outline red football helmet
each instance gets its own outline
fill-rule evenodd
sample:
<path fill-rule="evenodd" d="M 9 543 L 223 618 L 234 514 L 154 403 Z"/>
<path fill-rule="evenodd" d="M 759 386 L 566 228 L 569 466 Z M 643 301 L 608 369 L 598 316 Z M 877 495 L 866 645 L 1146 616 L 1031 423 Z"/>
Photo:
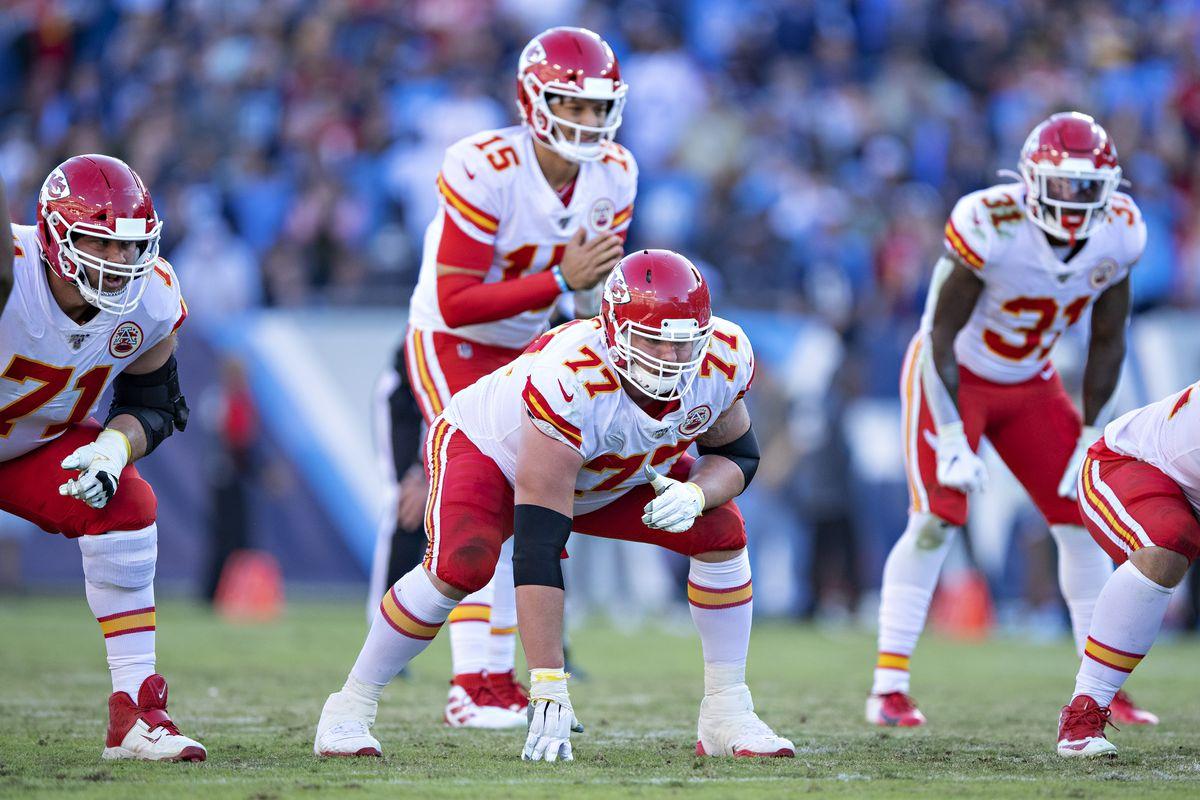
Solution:
<path fill-rule="evenodd" d="M 1056 113 L 1033 129 L 1023 146 L 1020 161 L 1020 174 L 1026 186 L 1026 212 L 1032 222 L 1052 236 L 1073 243 L 1085 238 L 1104 220 L 1113 193 L 1120 183 L 1122 172 L 1118 164 L 1116 149 L 1107 133 L 1092 117 L 1076 112 Z"/>
<path fill-rule="evenodd" d="M 526 45 L 520 56 L 517 77 L 517 103 L 522 119 L 537 139 L 571 161 L 594 161 L 603 157 L 606 144 L 612 141 L 621 122 L 628 87 L 621 81 L 617 59 L 609 46 L 598 34 L 582 28 L 558 27 L 543 31 Z M 588 126 L 571 122 L 553 114 L 548 96 L 567 95 L 588 99 L 607 101 L 609 105 L 604 124 L 600 126 Z M 584 141 L 584 135 L 595 135 L 595 141 Z"/>
<path fill-rule="evenodd" d="M 37 228 L 44 258 L 52 270 L 63 279 L 74 282 L 87 302 L 108 313 L 123 314 L 136 308 L 147 285 L 141 278 L 150 273 L 158 254 L 162 223 L 157 216 L 149 193 L 138 175 L 125 163 L 109 156 L 89 154 L 70 158 L 52 171 L 41 187 L 37 213 Z M 137 258 L 129 264 L 107 260 L 80 250 L 75 243 L 79 234 L 138 243 Z M 104 289 L 106 277 L 127 278 L 119 288 L 108 291 Z M 89 277 L 88 267 L 96 272 Z"/>
<path fill-rule="evenodd" d="M 709 290 L 698 269 L 686 257 L 667 250 L 641 250 L 624 257 L 614 268 L 605 283 L 600 315 L 611 359 L 615 369 L 647 395 L 657 400 L 671 400 L 680 398 L 691 385 L 703 360 L 713 326 Z"/>

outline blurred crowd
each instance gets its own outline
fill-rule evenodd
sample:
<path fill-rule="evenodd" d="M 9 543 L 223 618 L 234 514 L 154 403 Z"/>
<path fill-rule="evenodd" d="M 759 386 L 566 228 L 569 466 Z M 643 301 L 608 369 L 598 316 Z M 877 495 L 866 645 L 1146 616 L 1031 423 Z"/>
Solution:
<path fill-rule="evenodd" d="M 261 306 L 404 305 L 416 279 L 423 231 L 436 207 L 434 182 L 445 146 L 480 129 L 515 124 L 515 69 L 518 51 L 533 34 L 551 25 L 576 24 L 598 31 L 613 45 L 631 92 L 619 137 L 640 163 L 641 177 L 630 244 L 676 248 L 705 265 L 723 304 L 787 313 L 806 320 L 804 345 L 780 356 L 785 368 L 759 382 L 757 414 L 774 450 L 762 486 L 785 499 L 819 553 L 832 591 L 852 606 L 860 590 L 863 555 L 835 533 L 853 524 L 849 485 L 856 480 L 842 420 L 856 397 L 894 398 L 902 350 L 919 314 L 945 216 L 957 196 L 997 181 L 996 170 L 1013 167 L 1030 127 L 1053 111 L 1075 109 L 1094 115 L 1111 133 L 1149 228 L 1149 246 L 1133 277 L 1137 309 L 1200 303 L 1200 5 L 1192 0 L 313 0 L 8 0 L 0 22 L 0 151 L 0 166 L 19 220 L 31 221 L 37 187 L 51 167 L 72 153 L 99 151 L 125 158 L 146 180 L 166 221 L 164 251 L 179 271 L 197 321 Z"/>
<path fill-rule="evenodd" d="M 631 90 L 621 139 L 640 161 L 642 180 L 631 241 L 678 248 L 703 260 L 725 279 L 725 295 L 739 304 L 816 310 L 842 327 L 856 319 L 901 318 L 917 310 L 945 214 L 955 197 L 995 180 L 996 169 L 1013 166 L 1023 138 L 1034 123 L 1052 111 L 1077 107 L 1109 127 L 1150 227 L 1150 247 L 1136 277 L 1139 305 L 1200 302 L 1200 160 L 1190 158 L 1200 133 L 1200 7 L 1189 0 L 948 0 L 168 0 L 9 0 L 0 27 L 0 125 L 0 166 L 26 219 L 43 175 L 67 154 L 98 150 L 124 157 L 148 180 L 167 220 L 165 251 L 183 272 L 204 269 L 205 279 L 187 284 L 200 314 L 256 306 L 403 301 L 415 279 L 422 231 L 434 209 L 433 181 L 445 146 L 466 133 L 514 122 L 515 61 L 521 46 L 544 26 L 573 22 L 599 31 L 613 44 Z"/>

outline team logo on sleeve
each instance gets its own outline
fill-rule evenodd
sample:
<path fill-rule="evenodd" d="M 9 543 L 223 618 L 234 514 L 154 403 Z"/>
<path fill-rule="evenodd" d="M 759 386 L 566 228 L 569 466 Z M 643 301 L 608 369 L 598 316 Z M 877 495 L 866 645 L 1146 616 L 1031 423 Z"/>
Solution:
<path fill-rule="evenodd" d="M 117 358 L 125 358 L 136 352 L 142 344 L 144 338 L 142 329 L 135 322 L 127 321 L 120 324 L 114 331 L 110 338 L 109 347 L 110 354 Z"/>
<path fill-rule="evenodd" d="M 678 428 L 680 434 L 685 437 L 690 437 L 696 434 L 709 424 L 712 418 L 712 409 L 707 405 L 702 405 L 690 410 L 680 424 Z"/>
<path fill-rule="evenodd" d="M 612 200 L 605 198 L 600 198 L 595 201 L 591 207 L 589 214 L 589 223 L 592 230 L 598 233 L 608 230 L 612 225 L 615 214 L 615 206 Z"/>
<path fill-rule="evenodd" d="M 1108 284 L 1114 275 L 1117 269 L 1117 264 L 1112 258 L 1106 258 L 1101 261 L 1092 271 L 1089 277 L 1090 286 L 1094 289 L 1098 289 Z"/>

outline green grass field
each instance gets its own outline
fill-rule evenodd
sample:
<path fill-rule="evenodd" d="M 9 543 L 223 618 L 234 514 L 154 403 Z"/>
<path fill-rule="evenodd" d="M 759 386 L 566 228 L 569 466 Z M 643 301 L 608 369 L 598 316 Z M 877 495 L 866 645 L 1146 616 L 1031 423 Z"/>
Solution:
<path fill-rule="evenodd" d="M 0 720 L 0 797 L 132 797 L 275 798 L 290 797 L 559 798 L 844 796 L 849 797 L 1200 797 L 1200 645 L 1164 643 L 1147 659 L 1130 685 L 1138 699 L 1165 717 L 1158 730 L 1127 729 L 1113 735 L 1122 750 L 1119 759 L 1084 763 L 1063 761 L 1051 752 L 1057 712 L 1071 685 L 1076 663 L 1068 645 L 1040 646 L 999 641 L 970 645 L 928 639 L 917 653 L 915 691 L 932 724 L 925 730 L 901 732 L 868 728 L 860 717 L 874 649 L 871 636 L 767 624 L 756 628 L 749 680 L 764 719 L 797 743 L 797 759 L 748 762 L 694 758 L 694 727 L 701 685 L 698 641 L 677 631 L 653 630 L 630 636 L 599 628 L 577 633 L 573 649 L 592 677 L 573 686 L 571 695 L 588 732 L 577 737 L 575 763 L 526 765 L 517 758 L 524 734 L 451 731 L 439 724 L 449 657 L 443 635 L 418 663 L 412 680 L 396 682 L 385 694 L 376 728 L 385 759 L 319 760 L 310 755 L 313 727 L 326 694 L 339 687 L 365 632 L 359 604 L 293 603 L 282 623 L 266 626 L 230 625 L 185 602 L 168 601 L 159 606 L 159 666 L 171 683 L 171 713 L 184 730 L 208 745 L 209 761 L 194 765 L 101 762 L 109 683 L 97 627 L 80 599 L 4 599 L 0 604 Z"/>

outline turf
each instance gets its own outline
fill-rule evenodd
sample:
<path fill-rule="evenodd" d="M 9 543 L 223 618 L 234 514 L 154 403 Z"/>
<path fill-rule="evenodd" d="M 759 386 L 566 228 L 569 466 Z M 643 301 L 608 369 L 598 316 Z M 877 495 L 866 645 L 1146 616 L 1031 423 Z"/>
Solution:
<path fill-rule="evenodd" d="M 1051 750 L 1057 711 L 1069 689 L 1076 664 L 1068 644 L 1046 646 L 1004 641 L 969 644 L 928 639 L 917 653 L 915 690 L 932 725 L 920 731 L 882 731 L 866 726 L 860 716 L 874 648 L 870 636 L 767 623 L 755 629 L 750 678 L 761 715 L 798 745 L 797 759 L 747 762 L 694 758 L 694 725 L 700 689 L 699 646 L 688 629 L 675 625 L 628 635 L 600 627 L 583 629 L 574 637 L 575 653 L 591 675 L 571 690 L 587 732 L 577 737 L 574 764 L 524 764 L 517 759 L 523 733 L 449 731 L 439 724 L 448 658 L 444 636 L 419 660 L 413 677 L 386 690 L 376 731 L 387 753 L 383 759 L 318 760 L 311 755 L 311 734 L 324 697 L 339 686 L 364 634 L 361 605 L 294 603 L 281 623 L 233 626 L 184 601 L 159 605 L 159 666 L 171 682 L 171 712 L 179 724 L 209 747 L 209 761 L 193 765 L 100 762 L 109 687 L 99 635 L 82 598 L 0 601 L 0 720 L 0 797 L 126 797 L 157 796 L 220 798 L 342 797 L 507 798 L 784 797 L 799 795 L 862 797 L 1196 797 L 1200 791 L 1200 702 L 1196 698 L 1200 644 L 1164 643 L 1140 666 L 1131 686 L 1139 700 L 1165 717 L 1159 729 L 1126 729 L 1112 735 L 1122 750 L 1118 759 L 1080 763 L 1060 760 Z"/>

